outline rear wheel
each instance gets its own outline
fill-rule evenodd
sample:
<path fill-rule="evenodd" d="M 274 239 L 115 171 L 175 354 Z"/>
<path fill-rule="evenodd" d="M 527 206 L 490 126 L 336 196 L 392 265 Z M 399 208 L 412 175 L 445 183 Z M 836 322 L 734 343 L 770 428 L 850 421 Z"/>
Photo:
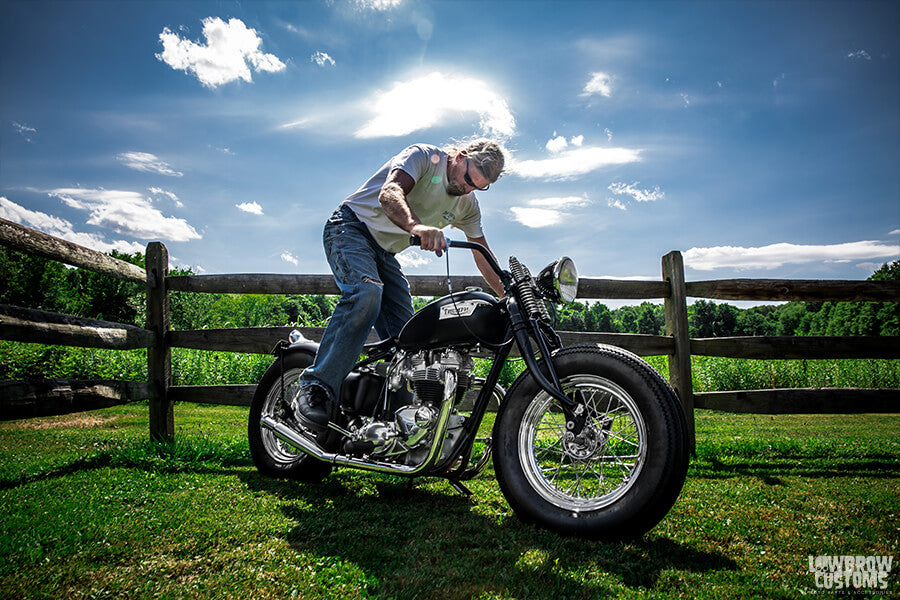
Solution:
<path fill-rule="evenodd" d="M 502 490 L 518 517 L 563 534 L 594 538 L 620 539 L 640 536 L 658 523 L 672 507 L 683 485 L 688 462 L 685 420 L 674 391 L 644 360 L 622 349 L 606 346 L 576 346 L 560 350 L 553 359 L 564 392 L 584 409 L 584 427 L 568 430 L 561 403 L 539 388 L 527 371 L 511 386 L 495 425 L 494 465 Z"/>
<path fill-rule="evenodd" d="M 260 426 L 260 420 L 263 415 L 272 417 L 280 422 L 291 418 L 286 403 L 292 396 L 299 384 L 299 378 L 302 373 L 312 363 L 314 356 L 305 352 L 294 352 L 276 360 L 263 376 L 258 385 L 251 404 L 248 425 L 248 438 L 252 459 L 259 472 L 268 477 L 293 479 L 308 482 L 317 482 L 326 477 L 332 470 L 331 466 L 293 448 L 278 439 L 272 431 Z M 299 424 L 293 426 L 300 428 Z"/>

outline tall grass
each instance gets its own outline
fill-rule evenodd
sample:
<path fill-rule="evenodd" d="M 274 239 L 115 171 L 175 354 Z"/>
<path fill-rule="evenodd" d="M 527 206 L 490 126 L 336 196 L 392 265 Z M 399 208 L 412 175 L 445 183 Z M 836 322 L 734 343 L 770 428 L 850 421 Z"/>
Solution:
<path fill-rule="evenodd" d="M 693 385 L 696 392 L 782 388 L 852 387 L 873 388 L 900 388 L 900 360 L 837 359 L 821 360 L 755 360 L 692 356 Z M 147 381 L 146 352 L 142 350 L 124 351 L 37 345 L 13 342 L 0 342 L 0 380 L 37 378 L 116 379 L 130 381 Z M 257 382 L 273 360 L 273 356 L 175 348 L 172 352 L 173 385 L 253 384 Z M 500 384 L 507 388 L 524 369 L 524 361 L 514 359 L 507 362 L 501 374 Z M 668 377 L 667 357 L 653 356 L 646 358 L 664 377 Z M 490 361 L 477 359 L 475 374 L 484 377 L 490 368 Z"/>
<path fill-rule="evenodd" d="M 146 381 L 148 377 L 146 350 L 131 350 L 125 351 L 71 347 L 50 346 L 12 342 L 0 342 L 0 380 L 18 380 L 34 378 L 65 379 L 112 379 L 128 381 Z M 206 351 L 190 349 L 174 348 L 172 352 L 173 385 L 253 384 L 257 382 L 273 360 L 272 356 L 264 355 Z"/>
<path fill-rule="evenodd" d="M 900 388 L 900 360 L 837 359 L 819 360 L 766 360 L 732 359 L 716 357 L 692 356 L 693 387 L 696 392 L 735 390 L 818 387 L 829 387 Z"/>

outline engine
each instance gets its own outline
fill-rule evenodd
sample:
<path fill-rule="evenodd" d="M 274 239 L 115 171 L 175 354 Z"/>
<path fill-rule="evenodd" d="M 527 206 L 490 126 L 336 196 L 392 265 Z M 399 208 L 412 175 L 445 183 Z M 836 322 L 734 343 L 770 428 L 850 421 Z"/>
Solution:
<path fill-rule="evenodd" d="M 379 417 L 360 415 L 350 423 L 350 438 L 344 443 L 344 452 L 353 455 L 367 455 L 401 461 L 410 465 L 420 464 L 426 459 L 432 445 L 444 398 L 445 382 L 449 371 L 456 382 L 450 401 L 455 405 L 463 399 L 471 383 L 474 362 L 467 352 L 452 348 L 443 348 L 408 354 L 402 351 L 398 352 L 386 369 L 379 410 L 369 413 Z M 442 457 L 454 446 L 465 419 L 453 410 L 449 416 Z M 394 407 L 397 398 L 404 398 L 402 406 Z"/>

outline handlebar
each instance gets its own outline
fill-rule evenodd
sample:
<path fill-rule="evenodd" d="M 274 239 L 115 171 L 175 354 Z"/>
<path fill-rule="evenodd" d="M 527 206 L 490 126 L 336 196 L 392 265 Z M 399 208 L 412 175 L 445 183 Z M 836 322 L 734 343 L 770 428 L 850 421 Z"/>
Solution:
<path fill-rule="evenodd" d="M 485 259 L 498 276 L 504 279 L 504 271 L 499 265 L 491 252 L 482 245 L 474 242 L 446 239 L 448 249 L 451 248 L 467 248 L 471 250 L 480 252 Z M 421 246 L 421 240 L 420 236 L 410 236 L 409 243 L 412 246 Z"/>

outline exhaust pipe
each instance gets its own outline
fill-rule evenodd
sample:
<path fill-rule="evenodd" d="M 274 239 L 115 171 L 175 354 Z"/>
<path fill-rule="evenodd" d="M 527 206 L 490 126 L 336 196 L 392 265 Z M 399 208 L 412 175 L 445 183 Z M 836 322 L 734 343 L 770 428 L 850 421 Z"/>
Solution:
<path fill-rule="evenodd" d="M 444 396 L 434 432 L 435 438 L 441 441 L 433 443 L 426 459 L 419 466 L 402 465 L 371 460 L 366 460 L 328 452 L 319 447 L 315 441 L 267 415 L 261 417 L 260 426 L 272 432 L 276 438 L 300 451 L 321 461 L 341 466 L 346 466 L 358 469 L 400 475 L 414 475 L 424 471 L 434 465 L 440 457 L 452 406 L 452 399 L 456 389 L 456 374 L 449 369 L 445 375 Z"/>

